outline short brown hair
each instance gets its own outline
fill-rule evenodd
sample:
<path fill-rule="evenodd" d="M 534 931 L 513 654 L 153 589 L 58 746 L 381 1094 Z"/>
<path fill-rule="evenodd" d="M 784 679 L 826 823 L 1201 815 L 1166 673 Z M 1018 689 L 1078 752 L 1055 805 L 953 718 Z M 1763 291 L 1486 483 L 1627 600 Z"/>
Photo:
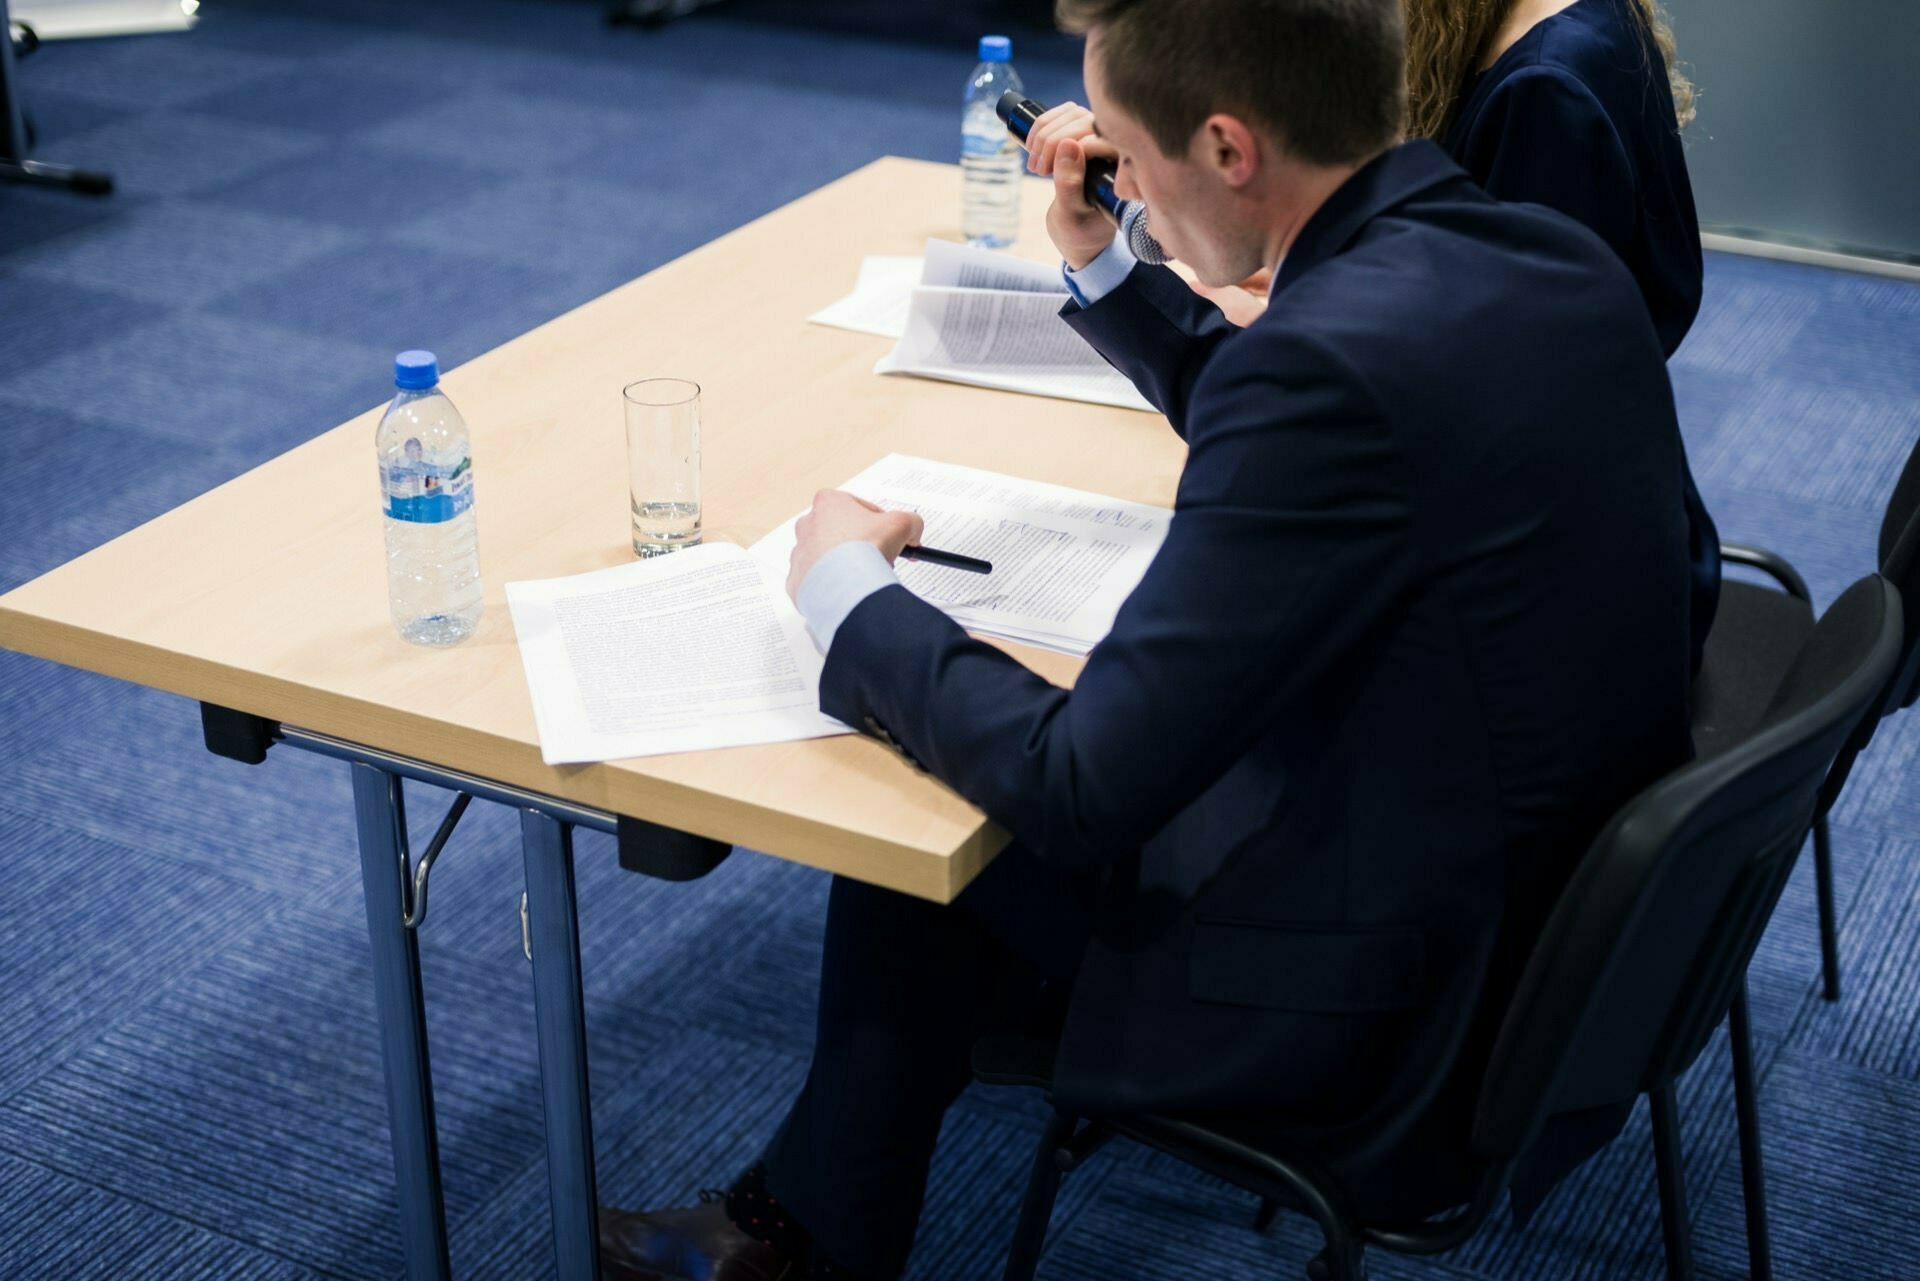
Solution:
<path fill-rule="evenodd" d="M 1309 163 L 1331 165 L 1361 161 L 1399 140 L 1404 114 L 1403 26 L 1401 0 L 1056 0 L 1057 21 L 1070 32 L 1101 34 L 1103 72 L 1111 96 L 1143 125 L 1165 155 L 1184 155 L 1197 128 L 1215 110 L 1240 114 L 1272 131 L 1290 152 Z"/>

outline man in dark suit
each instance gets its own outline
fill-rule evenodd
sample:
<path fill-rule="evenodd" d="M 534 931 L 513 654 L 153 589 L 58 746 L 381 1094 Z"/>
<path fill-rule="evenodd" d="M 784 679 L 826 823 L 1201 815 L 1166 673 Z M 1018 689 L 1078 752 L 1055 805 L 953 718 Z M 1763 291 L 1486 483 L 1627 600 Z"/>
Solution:
<path fill-rule="evenodd" d="M 1148 202 L 1157 238 L 1211 284 L 1275 268 L 1270 309 L 1241 331 L 1167 269 L 1134 264 L 1081 194 L 1083 147 L 1061 143 L 1049 222 L 1076 299 L 1063 315 L 1163 411 L 1190 447 L 1166 543 L 1071 691 L 1054 687 L 897 585 L 889 561 L 918 532 L 915 519 L 823 492 L 801 524 L 789 585 L 826 653 L 822 708 L 884 739 L 1008 827 L 1018 841 L 949 909 L 840 880 L 830 896 L 816 1053 L 806 1085 L 767 1152 L 720 1206 L 604 1220 L 610 1275 L 691 1276 L 690 1251 L 722 1259 L 721 1276 L 897 1276 L 905 1263 L 942 1114 L 968 1081 L 968 1047 L 981 1030 L 1014 1021 L 1059 1028 L 1055 1096 L 1082 1115 L 1134 1109 L 1189 1115 L 1256 1137 L 1296 1121 L 1357 1117 L 1422 1085 L 1430 1044 L 1504 994 L 1570 867 L 1614 807 L 1687 756 L 1688 580 L 1682 453 L 1662 351 L 1631 276 L 1593 234 L 1544 208 L 1496 205 L 1430 143 L 1395 145 L 1402 113 L 1398 0 L 1062 0 L 1063 17 L 1089 32 L 1084 73 L 1104 152 L 1118 156 L 1120 193 Z M 1361 1196 L 1400 1212 L 1429 1213 L 1465 1198 L 1457 1168 L 1438 1157 Z"/>

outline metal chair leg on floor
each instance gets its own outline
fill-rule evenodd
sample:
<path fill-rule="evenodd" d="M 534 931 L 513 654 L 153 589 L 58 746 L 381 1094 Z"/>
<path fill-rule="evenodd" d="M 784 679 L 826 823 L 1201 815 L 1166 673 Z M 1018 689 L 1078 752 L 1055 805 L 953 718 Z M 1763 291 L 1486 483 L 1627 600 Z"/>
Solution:
<path fill-rule="evenodd" d="M 1729 1036 L 1732 1055 L 1751 1281 L 1772 1281 L 1770 1239 L 1757 1102 L 1757 1088 L 1753 1068 L 1747 986 L 1743 976 L 1729 1012 Z"/>
<path fill-rule="evenodd" d="M 43 186 L 59 187 L 87 194 L 107 194 L 113 190 L 111 175 L 29 160 L 25 117 L 18 90 L 10 22 L 6 0 L 0 0 L 0 180 Z"/>
<path fill-rule="evenodd" d="M 1840 998 L 1840 976 L 1837 946 L 1837 923 L 1835 911 L 1830 837 L 1825 814 L 1815 818 L 1813 826 L 1814 859 L 1825 1000 L 1836 1001 Z"/>
<path fill-rule="evenodd" d="M 1033 1281 L 1063 1171 L 1057 1156 L 1072 1135 L 1076 1123 L 1073 1118 L 1056 1113 L 1049 1121 L 1036 1150 L 1023 1204 L 1003 1273 L 1003 1281 Z"/>
<path fill-rule="evenodd" d="M 1670 1082 L 1649 1094 L 1668 1281 L 1692 1281 L 1694 1275 L 1679 1137 L 1674 1085 Z"/>
<path fill-rule="evenodd" d="M 1364 1245 L 1357 1240 L 1343 1234 L 1338 1242 L 1332 1242 L 1310 1262 L 1307 1271 L 1309 1281 L 1368 1281 L 1364 1260 Z"/>

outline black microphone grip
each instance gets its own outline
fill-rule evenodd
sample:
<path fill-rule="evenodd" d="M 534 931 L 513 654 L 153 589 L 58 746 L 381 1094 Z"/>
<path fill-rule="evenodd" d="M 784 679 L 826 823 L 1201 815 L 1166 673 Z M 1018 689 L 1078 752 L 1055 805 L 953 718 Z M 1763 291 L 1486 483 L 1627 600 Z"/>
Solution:
<path fill-rule="evenodd" d="M 1130 249 L 1139 260 L 1156 265 L 1173 259 L 1147 231 L 1147 212 L 1144 205 L 1118 197 L 1115 189 L 1116 163 L 1110 159 L 1089 157 L 1086 162 L 1084 189 L 1087 200 L 1110 218 L 1121 231 Z M 1007 90 L 996 103 L 996 112 L 1016 139 L 1024 146 L 1033 125 L 1047 109 L 1045 105 L 1022 95 L 1016 90 Z"/>
<path fill-rule="evenodd" d="M 1088 157 L 1086 162 L 1085 193 L 1087 200 L 1099 208 L 1118 224 L 1123 214 L 1123 201 L 1115 194 L 1114 183 L 1117 167 L 1112 159 Z M 996 111 L 1011 132 L 1024 146 L 1033 125 L 1048 107 L 1011 89 L 1004 92 L 996 105 Z"/>

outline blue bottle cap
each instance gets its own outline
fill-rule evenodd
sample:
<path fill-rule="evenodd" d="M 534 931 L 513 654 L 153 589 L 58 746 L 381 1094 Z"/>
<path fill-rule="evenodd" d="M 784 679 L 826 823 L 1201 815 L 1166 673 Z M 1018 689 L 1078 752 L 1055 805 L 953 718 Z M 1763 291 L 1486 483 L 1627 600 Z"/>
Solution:
<path fill-rule="evenodd" d="M 981 62 L 1009 62 L 1011 55 L 1011 42 L 1008 37 L 1000 35 L 987 35 L 980 38 L 978 49 L 978 56 Z"/>
<path fill-rule="evenodd" d="M 433 388 L 438 382 L 437 360 L 433 352 L 421 350 L 410 350 L 399 353 L 395 361 L 395 382 L 397 387 L 404 390 L 423 390 Z"/>

